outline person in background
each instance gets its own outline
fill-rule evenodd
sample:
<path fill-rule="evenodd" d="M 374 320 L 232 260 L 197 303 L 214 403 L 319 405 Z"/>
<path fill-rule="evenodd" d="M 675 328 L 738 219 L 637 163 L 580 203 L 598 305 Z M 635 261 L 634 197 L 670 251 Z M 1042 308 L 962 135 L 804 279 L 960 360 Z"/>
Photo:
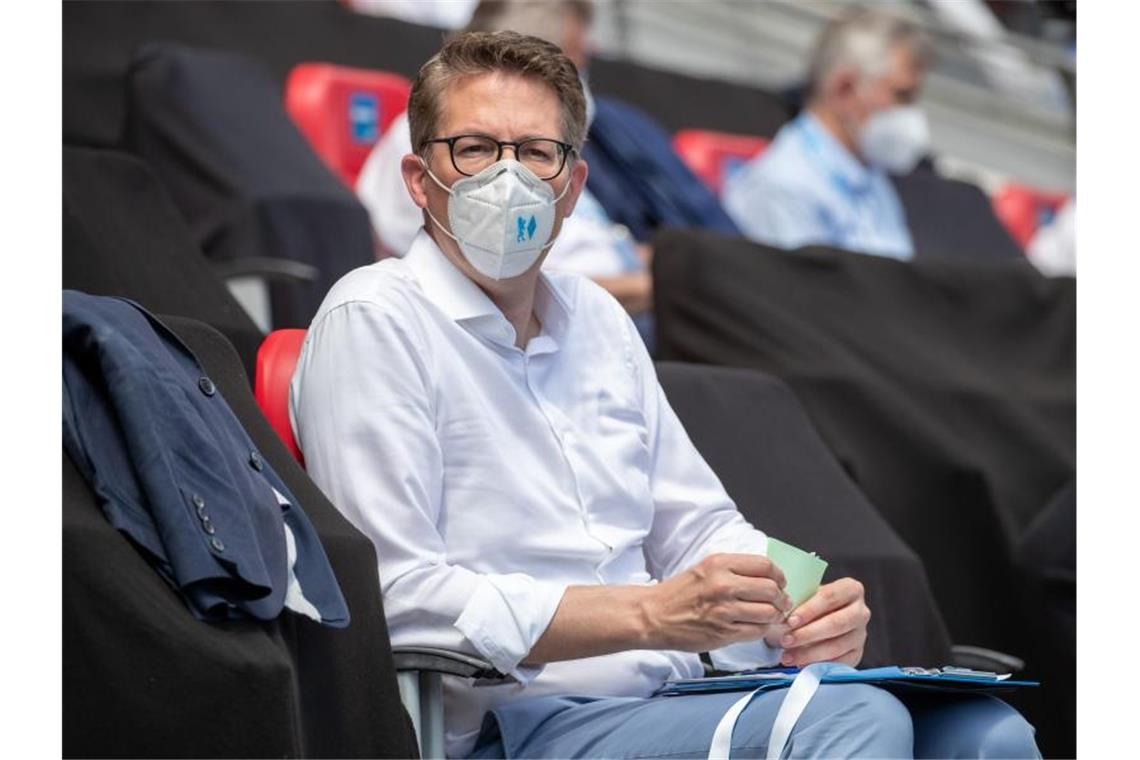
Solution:
<path fill-rule="evenodd" d="M 1029 259 L 1043 274 L 1054 277 L 1065 276 L 1076 276 L 1076 202 L 1075 197 L 1067 201 L 1052 220 L 1037 231 L 1027 246 L 1026 254 Z"/>
<path fill-rule="evenodd" d="M 548 269 L 579 273 L 594 280 L 618 300 L 632 317 L 643 340 L 653 352 L 652 282 L 649 270 L 652 248 L 635 242 L 624 227 L 613 224 L 598 201 L 584 188 L 573 216 L 568 218 L 545 263 Z M 422 214 L 408 196 L 400 170 L 401 159 L 412 151 L 406 113 L 393 122 L 366 160 L 356 184 L 356 194 L 368 210 L 381 245 L 389 255 L 404 255 L 422 224 Z M 538 37 L 558 45 L 577 68 L 586 94 L 588 123 L 592 116 L 592 105 L 585 74 L 590 50 L 589 33 L 593 18 L 593 3 L 589 0 L 482 0 L 475 9 L 466 31 L 493 31 L 507 29 Z"/>
<path fill-rule="evenodd" d="M 863 684 L 821 685 L 797 717 L 788 718 L 782 692 L 759 694 L 738 714 L 728 713 L 739 693 L 652 697 L 667 679 L 702 675 L 701 652 L 722 669 L 831 662 L 853 666 L 861 660 L 870 616 L 862 585 L 851 577 L 830 581 L 799 607 L 791 603 L 782 571 L 767 558 L 768 536 L 745 520 L 674 414 L 627 313 L 608 292 L 581 275 L 545 271 L 542 261 L 580 199 L 589 168 L 579 154 L 586 135 L 585 100 L 576 68 L 552 43 L 509 31 L 456 34 L 420 70 L 408 106 L 413 151 L 400 160 L 406 188 L 425 221 L 406 254 L 353 270 L 331 289 L 310 327 L 291 382 L 290 417 L 311 478 L 375 546 L 391 643 L 435 646 L 482 656 L 510 680 L 491 686 L 449 676 L 444 679 L 446 750 L 449 757 L 701 757 L 716 735 L 738 757 L 763 755 L 773 733 L 797 757 L 1038 757 L 1031 726 L 1012 708 L 991 696 L 935 700 L 917 709 L 882 690 Z"/>
<path fill-rule="evenodd" d="M 910 22 L 878 11 L 855 7 L 830 23 L 820 37 L 810 69 L 810 90 L 805 111 L 780 130 L 770 147 L 727 179 L 724 195 L 725 209 L 747 237 L 766 244 L 789 249 L 810 245 L 827 245 L 853 251 L 905 259 L 913 257 L 913 246 L 904 211 L 887 173 L 909 173 L 928 150 L 929 132 L 925 116 L 916 102 L 932 57 L 932 47 L 923 33 Z"/>

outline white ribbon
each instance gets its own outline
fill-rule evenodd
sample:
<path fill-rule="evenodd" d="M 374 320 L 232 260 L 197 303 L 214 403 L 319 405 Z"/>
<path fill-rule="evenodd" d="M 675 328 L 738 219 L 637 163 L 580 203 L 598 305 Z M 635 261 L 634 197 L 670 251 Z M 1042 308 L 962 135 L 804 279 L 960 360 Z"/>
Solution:
<path fill-rule="evenodd" d="M 789 687 L 772 726 L 768 742 L 767 760 L 778 760 L 782 754 L 788 739 L 797 722 L 818 688 L 822 677 L 837 665 L 833 663 L 814 663 L 801 670 Z M 732 737 L 736 723 L 744 709 L 763 688 L 758 688 L 738 700 L 727 710 L 715 729 L 708 754 L 708 760 L 728 760 L 730 756 Z"/>

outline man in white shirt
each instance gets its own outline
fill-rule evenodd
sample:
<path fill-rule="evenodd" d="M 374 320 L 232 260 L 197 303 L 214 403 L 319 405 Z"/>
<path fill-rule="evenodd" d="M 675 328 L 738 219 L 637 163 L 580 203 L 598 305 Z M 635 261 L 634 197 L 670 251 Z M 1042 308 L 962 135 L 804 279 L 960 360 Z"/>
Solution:
<path fill-rule="evenodd" d="M 931 58 L 928 41 L 914 25 L 876 10 L 859 7 L 837 18 L 823 31 L 811 65 L 809 102 L 803 113 L 781 129 L 769 148 L 727 178 L 723 197 L 725 209 L 745 235 L 761 243 L 791 249 L 814 244 L 902 259 L 913 258 L 913 244 L 901 203 L 887 173 L 907 174 L 928 149 L 929 137 L 925 116 L 915 103 Z"/>
<path fill-rule="evenodd" d="M 441 647 L 480 655 L 513 680 L 505 685 L 477 686 L 464 679 L 445 679 L 446 742 L 449 756 L 654 756 L 680 752 L 705 754 L 720 718 L 739 695 L 649 698 L 666 679 L 701 675 L 700 651 L 724 668 L 831 661 L 854 665 L 861 657 L 869 614 L 860 584 L 848 577 L 825 585 L 814 598 L 792 611 L 781 571 L 766 559 L 767 537 L 744 519 L 684 432 L 657 383 L 652 363 L 627 314 L 609 294 L 583 276 L 541 272 L 544 255 L 578 200 L 588 169 L 578 154 L 585 132 L 585 102 L 573 64 L 550 43 L 510 32 L 458 34 L 422 68 L 408 104 L 412 144 L 417 148 L 400 162 L 408 191 L 426 224 L 405 256 L 358 269 L 334 285 L 309 330 L 290 392 L 293 427 L 313 480 L 376 546 L 391 642 Z M 822 686 L 794 725 L 787 743 L 803 755 L 909 756 L 916 747 L 911 714 L 896 698 L 871 686 Z M 969 754 L 985 741 L 1011 756 L 1032 755 L 1031 730 L 1011 708 L 992 700 L 970 705 L 985 730 L 941 732 Z M 754 752 L 765 748 L 783 695 L 766 694 L 751 701 L 730 738 L 734 748 Z"/>
<path fill-rule="evenodd" d="M 652 282 L 649 270 L 650 246 L 636 243 L 625 228 L 614 224 L 598 201 L 583 187 L 574 215 L 564 222 L 562 231 L 544 263 L 548 270 L 573 272 L 590 277 L 618 299 L 631 315 L 648 347 L 653 348 Z M 414 205 L 405 188 L 400 165 L 402 157 L 412 151 L 406 112 L 395 119 L 379 140 L 362 167 L 355 189 L 358 197 L 369 212 L 378 240 L 390 255 L 403 255 L 422 226 L 422 212 Z M 511 30 L 557 43 L 583 76 L 589 59 L 589 32 L 593 17 L 593 5 L 587 0 L 483 0 L 477 7 L 466 31 L 486 31 Z M 592 108 L 587 88 L 587 119 L 592 118 Z"/>

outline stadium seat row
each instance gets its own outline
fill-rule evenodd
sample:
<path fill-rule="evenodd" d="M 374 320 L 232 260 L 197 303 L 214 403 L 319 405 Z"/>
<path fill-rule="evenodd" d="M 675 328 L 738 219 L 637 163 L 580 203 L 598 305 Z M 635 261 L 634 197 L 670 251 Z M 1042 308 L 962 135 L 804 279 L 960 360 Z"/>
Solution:
<path fill-rule="evenodd" d="M 373 145 L 397 116 L 406 109 L 412 83 L 403 77 L 393 73 L 318 63 L 304 63 L 294 68 L 288 78 L 285 95 L 286 109 L 315 151 L 336 175 L 352 187 Z M 763 137 L 687 128 L 677 132 L 673 139 L 673 148 L 695 173 L 719 196 L 727 176 L 768 147 L 770 140 Z M 1044 191 L 1011 182 L 997 192 L 991 200 L 995 213 L 1021 247 L 1025 248 L 1038 228 L 1047 223 L 1068 198 L 1065 194 Z"/>

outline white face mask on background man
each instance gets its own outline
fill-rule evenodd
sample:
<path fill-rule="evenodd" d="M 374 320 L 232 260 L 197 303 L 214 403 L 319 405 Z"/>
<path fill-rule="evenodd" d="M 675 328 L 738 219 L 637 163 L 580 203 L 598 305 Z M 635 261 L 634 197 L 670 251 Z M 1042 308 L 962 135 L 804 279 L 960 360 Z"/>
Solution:
<path fill-rule="evenodd" d="M 527 271 L 554 242 L 552 234 L 556 216 L 556 205 L 565 195 L 572 183 L 568 182 L 556 198 L 551 187 L 520 162 L 512 159 L 502 159 L 474 175 L 457 181 L 449 188 L 424 164 L 427 173 L 448 195 L 449 231 L 428 210 L 428 214 L 438 229 L 456 241 L 464 257 L 481 274 L 495 280 L 509 279 Z"/>
<path fill-rule="evenodd" d="M 904 174 L 910 172 L 930 149 L 930 132 L 926 117 L 922 109 L 913 104 L 894 106 L 877 112 L 870 116 L 860 132 L 858 140 L 860 153 L 867 162 L 873 166 L 895 174 Z"/>

